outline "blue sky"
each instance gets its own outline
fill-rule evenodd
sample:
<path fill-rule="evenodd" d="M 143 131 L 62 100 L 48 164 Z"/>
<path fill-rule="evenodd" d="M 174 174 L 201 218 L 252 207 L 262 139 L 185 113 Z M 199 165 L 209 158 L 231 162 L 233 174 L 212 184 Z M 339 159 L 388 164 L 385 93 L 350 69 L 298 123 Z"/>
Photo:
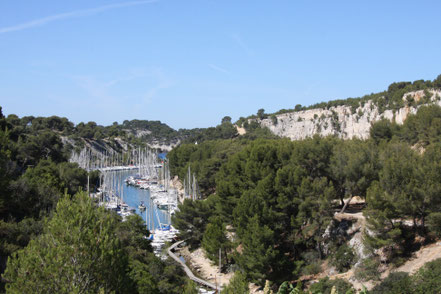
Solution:
<path fill-rule="evenodd" d="M 105 125 L 129 119 L 160 120 L 175 128 L 186 128 L 216 126 L 226 114 L 236 120 L 240 117 L 256 113 L 259 108 L 264 108 L 268 114 L 283 108 L 293 108 L 296 104 L 309 105 L 317 102 L 358 96 L 384 90 L 392 82 L 434 78 L 441 73 L 441 1 L 302 1 L 218 0 L 98 1 L 84 0 L 68 1 L 50 0 L 46 1 L 2 0 L 0 4 L 0 104 L 5 114 L 44 116 L 55 115 L 67 117 L 75 123 L 93 121 Z"/>

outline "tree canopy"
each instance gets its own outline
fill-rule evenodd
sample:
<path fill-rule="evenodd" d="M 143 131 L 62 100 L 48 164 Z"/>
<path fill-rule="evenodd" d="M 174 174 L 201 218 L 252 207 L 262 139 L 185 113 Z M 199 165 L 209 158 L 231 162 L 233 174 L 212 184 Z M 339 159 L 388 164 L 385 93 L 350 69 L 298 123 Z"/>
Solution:
<path fill-rule="evenodd" d="M 177 266 L 165 264 L 158 258 L 153 255 L 149 242 L 145 237 L 145 227 L 142 220 L 139 216 L 131 216 L 126 222 L 122 222 L 116 214 L 95 206 L 90 198 L 84 193 L 79 193 L 72 198 L 66 195 L 58 201 L 56 209 L 52 217 L 45 222 L 43 233 L 29 242 L 28 246 L 16 252 L 9 258 L 6 270 L 3 276 L 7 282 L 6 287 L 7 293 L 181 293 L 182 288 L 186 281 L 181 271 Z"/>

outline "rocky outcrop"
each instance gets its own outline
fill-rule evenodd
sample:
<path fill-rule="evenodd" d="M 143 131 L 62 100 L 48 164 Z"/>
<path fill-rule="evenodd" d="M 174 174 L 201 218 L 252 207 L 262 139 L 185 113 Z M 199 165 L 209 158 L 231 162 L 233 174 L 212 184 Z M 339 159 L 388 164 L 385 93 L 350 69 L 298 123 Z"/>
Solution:
<path fill-rule="evenodd" d="M 369 132 L 371 124 L 382 119 L 387 119 L 402 124 L 409 114 L 415 114 L 421 105 L 415 106 L 408 106 L 395 110 L 386 110 L 380 114 L 379 107 L 372 101 L 368 101 L 353 110 L 350 106 L 342 106 L 332 107 L 328 109 L 319 108 L 276 115 L 276 117 L 258 120 L 262 127 L 267 127 L 270 131 L 279 136 L 290 138 L 292 140 L 299 140 L 311 137 L 317 134 L 321 136 L 336 135 L 341 138 L 346 139 L 356 138 L 365 139 L 369 137 Z M 412 99 L 418 102 L 424 95 L 423 90 L 408 93 L 403 96 L 403 101 L 408 101 Z M 428 90 L 432 95 L 430 99 L 433 104 L 441 105 L 440 99 L 441 95 L 441 90 Z"/>
<path fill-rule="evenodd" d="M 168 152 L 172 150 L 174 148 L 179 145 L 181 141 L 179 140 L 175 142 L 166 143 L 156 142 L 154 141 L 150 143 L 147 143 L 148 146 L 153 149 L 158 149 L 164 152 Z"/>
<path fill-rule="evenodd" d="M 61 139 L 64 145 L 68 145 L 72 146 L 72 149 L 77 149 L 77 152 L 85 147 L 90 150 L 94 153 L 105 153 L 109 154 L 116 153 L 126 152 L 130 149 L 136 148 L 131 144 L 120 138 L 115 138 L 111 140 L 107 139 L 98 140 L 92 139 L 86 139 L 82 138 L 80 141 L 72 139 L 68 137 L 62 136 Z M 178 145 L 179 145 L 180 141 L 179 141 L 167 144 L 155 141 L 147 142 L 146 145 L 150 148 L 159 150 L 163 152 L 168 152 Z"/>
<path fill-rule="evenodd" d="M 121 164 L 122 159 L 121 155 L 139 148 L 121 138 L 105 139 L 100 140 L 81 138 L 75 140 L 71 138 L 62 136 L 61 139 L 64 145 L 71 150 L 69 161 L 72 162 L 78 163 L 81 168 L 88 168 L 92 157 L 95 162 L 100 160 L 102 161 L 106 158 L 106 160 L 115 160 L 115 155 L 118 161 L 117 153 L 119 156 L 119 164 Z M 179 143 L 172 143 L 169 145 L 157 143 L 147 143 L 147 146 L 152 149 L 160 150 L 160 152 L 169 151 Z"/>

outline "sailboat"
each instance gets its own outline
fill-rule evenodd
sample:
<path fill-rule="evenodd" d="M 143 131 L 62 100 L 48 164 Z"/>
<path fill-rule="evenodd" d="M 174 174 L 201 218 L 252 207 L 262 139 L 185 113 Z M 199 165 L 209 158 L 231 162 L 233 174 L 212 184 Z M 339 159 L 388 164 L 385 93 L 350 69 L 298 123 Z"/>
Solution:
<path fill-rule="evenodd" d="M 138 205 L 138 208 L 142 211 L 146 209 L 146 207 L 144 203 L 144 201 L 141 201 L 140 205 Z"/>

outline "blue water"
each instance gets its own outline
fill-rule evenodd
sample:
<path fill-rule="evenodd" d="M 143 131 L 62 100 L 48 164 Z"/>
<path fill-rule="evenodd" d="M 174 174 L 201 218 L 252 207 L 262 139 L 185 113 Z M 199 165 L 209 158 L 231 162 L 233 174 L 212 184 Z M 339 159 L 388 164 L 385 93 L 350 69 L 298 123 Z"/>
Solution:
<path fill-rule="evenodd" d="M 137 170 L 128 170 L 124 171 L 116 171 L 112 172 L 115 176 L 115 180 L 114 187 L 120 187 L 122 183 L 123 196 L 123 200 L 131 207 L 136 209 L 136 214 L 140 215 L 146 222 L 147 217 L 146 214 L 150 214 L 151 219 L 151 211 L 153 208 L 153 224 L 155 229 L 160 228 L 160 224 L 169 224 L 169 218 L 166 211 L 158 209 L 154 204 L 150 208 L 150 194 L 149 190 L 142 189 L 132 186 L 127 185 L 124 181 L 127 177 L 136 175 Z M 144 205 L 146 205 L 146 209 L 143 213 L 138 209 L 138 205 L 142 202 L 140 201 L 144 201 Z M 158 221 L 158 217 L 160 222 L 160 223 Z"/>

